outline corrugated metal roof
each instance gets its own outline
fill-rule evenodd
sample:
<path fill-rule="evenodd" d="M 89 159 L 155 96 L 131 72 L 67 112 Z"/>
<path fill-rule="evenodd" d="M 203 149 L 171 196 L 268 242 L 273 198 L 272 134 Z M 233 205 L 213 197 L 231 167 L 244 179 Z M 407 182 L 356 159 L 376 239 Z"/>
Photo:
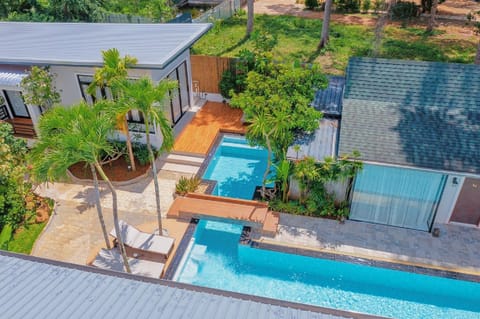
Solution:
<path fill-rule="evenodd" d="M 94 268 L 44 260 L 36 257 L 16 255 L 0 251 L 0 317 L 12 319 L 17 318 L 130 318 L 207 319 L 252 318 L 291 319 L 296 318 L 327 319 L 360 317 L 365 318 L 374 318 L 369 316 L 351 314 L 331 309 L 330 314 L 322 313 L 325 309 L 263 298 L 227 292 L 177 283 L 100 270 Z"/>
<path fill-rule="evenodd" d="M 339 144 L 339 153 L 349 153 L 354 150 L 359 150 L 362 160 L 431 169 L 480 174 L 480 66 L 471 64 L 443 63 L 363 58 L 351 58 L 347 70 L 347 80 L 345 88 Z"/>
<path fill-rule="evenodd" d="M 154 67 L 163 68 L 179 54 L 188 48 L 206 32 L 211 28 L 211 24 L 113 24 L 91 23 L 36 23 L 0 22 L 0 37 L 2 41 L 0 48 L 0 63 L 63 65 L 77 65 L 98 66 L 102 64 L 101 51 L 116 47 L 122 55 L 128 54 L 138 59 L 137 68 L 149 68 Z"/>
<path fill-rule="evenodd" d="M 4 73 L 0 68 L 0 86 L 18 86 L 26 75 L 25 73 L 16 73 L 5 71 Z"/>
<path fill-rule="evenodd" d="M 343 93 L 345 82 L 345 78 L 340 76 L 329 76 L 328 78 L 329 82 L 327 88 L 316 92 L 314 100 L 312 104 L 317 110 L 322 111 L 325 115 L 340 116 L 342 111 L 342 101 Z"/>
<path fill-rule="evenodd" d="M 303 135 L 296 140 L 292 146 L 289 147 L 287 153 L 287 158 L 292 159 L 301 159 L 307 156 L 315 158 L 318 161 L 323 161 L 325 157 L 334 157 L 336 154 L 336 149 L 338 130 L 338 120 L 333 119 L 323 118 L 320 122 L 319 127 L 315 132 L 309 135 Z M 293 145 L 300 145 L 298 153 L 295 150 Z"/>

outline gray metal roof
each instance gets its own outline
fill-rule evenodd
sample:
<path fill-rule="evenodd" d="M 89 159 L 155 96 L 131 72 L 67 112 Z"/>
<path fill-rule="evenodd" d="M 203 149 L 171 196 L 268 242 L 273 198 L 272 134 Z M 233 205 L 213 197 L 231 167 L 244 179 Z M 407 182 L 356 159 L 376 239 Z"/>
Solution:
<path fill-rule="evenodd" d="M 319 127 L 315 132 L 309 135 L 306 134 L 296 139 L 293 145 L 299 145 L 300 147 L 298 155 L 293 146 L 288 147 L 287 158 L 295 160 L 296 159 L 301 159 L 307 156 L 315 158 L 318 161 L 323 161 L 325 157 L 334 157 L 336 154 L 336 149 L 339 123 L 338 120 L 334 119 L 323 118 L 320 122 Z"/>
<path fill-rule="evenodd" d="M 98 66 L 102 64 L 101 51 L 116 47 L 122 55 L 128 54 L 138 59 L 137 68 L 163 68 L 179 54 L 187 49 L 205 33 L 211 28 L 211 24 L 113 24 L 91 23 L 42 23 L 0 22 L 0 36 L 2 43 L 0 47 L 0 63 L 24 64 L 29 65 L 35 64 L 48 65 L 77 65 Z"/>
<path fill-rule="evenodd" d="M 0 317 L 9 319 L 20 318 L 148 318 L 224 319 L 235 318 L 242 319 L 249 318 L 294 319 L 375 318 L 371 316 L 353 314 L 331 309 L 327 309 L 205 288 L 97 269 L 89 267 L 50 261 L 30 256 L 18 255 L 0 251 Z"/>
<path fill-rule="evenodd" d="M 340 116 L 342 111 L 342 101 L 343 93 L 345 82 L 345 78 L 340 76 L 329 76 L 328 79 L 329 80 L 328 85 L 326 89 L 322 89 L 317 91 L 314 98 L 313 105 L 317 110 L 322 111 L 325 115 Z"/>
<path fill-rule="evenodd" d="M 351 58 L 347 70 L 347 79 L 345 88 L 339 144 L 339 153 L 349 153 L 353 150 L 359 150 L 363 160 L 423 168 L 479 174 L 480 170 L 480 66 L 473 65 L 361 58 Z"/>

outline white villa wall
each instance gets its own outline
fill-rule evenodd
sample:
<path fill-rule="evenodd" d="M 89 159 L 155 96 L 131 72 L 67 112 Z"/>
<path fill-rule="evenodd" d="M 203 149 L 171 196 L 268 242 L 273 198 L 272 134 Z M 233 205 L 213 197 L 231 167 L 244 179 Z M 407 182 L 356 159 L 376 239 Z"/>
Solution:
<path fill-rule="evenodd" d="M 81 102 L 83 100 L 77 76 L 80 75 L 93 75 L 96 69 L 92 67 L 59 66 L 51 66 L 50 71 L 56 75 L 55 85 L 61 96 L 61 104 L 66 106 L 75 104 Z M 134 69 L 129 71 L 129 76 L 134 77 L 151 76 L 151 71 L 144 69 Z"/>

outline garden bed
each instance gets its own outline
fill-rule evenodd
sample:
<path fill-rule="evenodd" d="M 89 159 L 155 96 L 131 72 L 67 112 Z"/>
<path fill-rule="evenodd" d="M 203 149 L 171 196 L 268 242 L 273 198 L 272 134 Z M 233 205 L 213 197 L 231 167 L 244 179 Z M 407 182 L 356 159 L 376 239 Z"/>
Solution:
<path fill-rule="evenodd" d="M 102 166 L 106 174 L 111 181 L 128 181 L 143 175 L 149 170 L 150 166 L 149 164 L 145 165 L 141 165 L 135 158 L 136 168 L 136 172 L 128 169 L 129 165 L 123 156 L 114 161 Z M 87 179 L 91 180 L 92 178 L 90 167 L 83 162 L 79 162 L 71 166 L 69 169 L 73 176 L 80 179 Z M 102 179 L 97 172 L 97 176 L 101 181 Z"/>

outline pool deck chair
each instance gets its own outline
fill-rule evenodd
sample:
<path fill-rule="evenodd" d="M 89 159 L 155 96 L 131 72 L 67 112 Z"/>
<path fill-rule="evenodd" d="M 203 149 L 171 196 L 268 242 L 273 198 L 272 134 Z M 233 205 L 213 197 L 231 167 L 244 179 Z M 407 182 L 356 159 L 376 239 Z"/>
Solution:
<path fill-rule="evenodd" d="M 105 249 L 101 249 L 95 259 L 92 263 L 92 266 L 103 269 L 112 270 L 121 272 L 125 272 L 125 270 L 121 255 L 117 248 L 109 250 Z M 161 278 L 166 264 L 133 258 L 127 258 L 132 272 L 132 274 L 155 278 Z"/>
<path fill-rule="evenodd" d="M 170 237 L 156 235 L 142 232 L 120 219 L 119 224 L 126 251 L 128 256 L 151 261 L 166 261 L 172 250 L 174 243 L 174 239 Z M 115 228 L 113 228 L 110 235 L 117 239 Z"/>

